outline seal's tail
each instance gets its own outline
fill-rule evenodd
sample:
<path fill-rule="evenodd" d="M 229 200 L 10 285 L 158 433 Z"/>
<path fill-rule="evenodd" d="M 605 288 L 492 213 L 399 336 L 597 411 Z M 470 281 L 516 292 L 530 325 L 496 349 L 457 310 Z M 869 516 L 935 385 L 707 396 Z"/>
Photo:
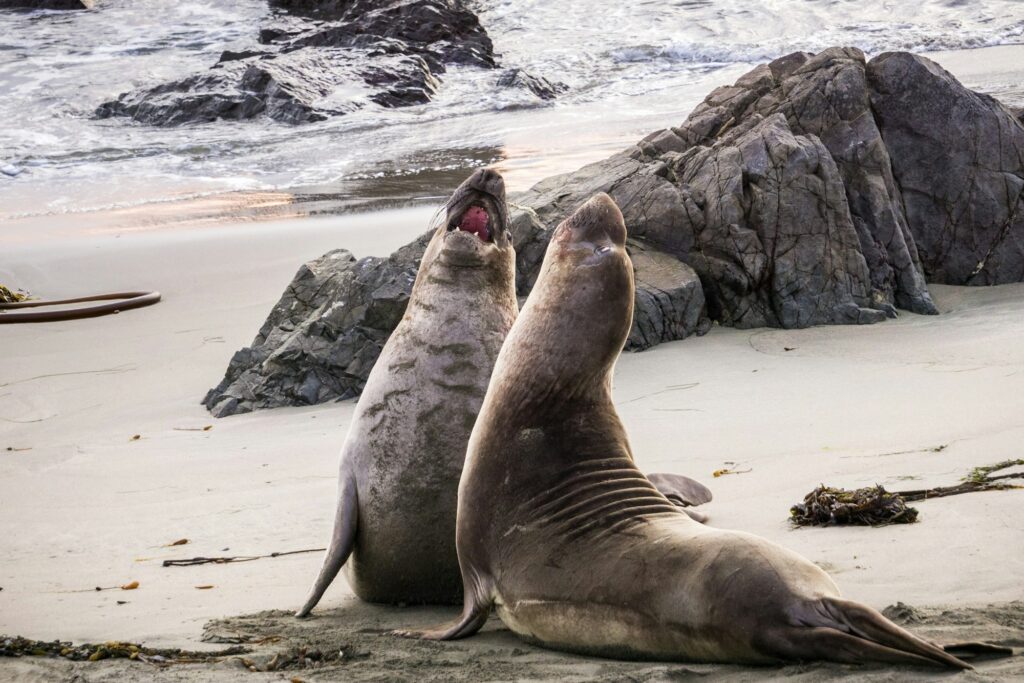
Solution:
<path fill-rule="evenodd" d="M 808 612 L 798 615 L 799 624 L 778 635 L 771 643 L 766 643 L 773 651 L 790 659 L 818 659 L 847 663 L 879 662 L 895 664 L 932 664 L 960 670 L 972 668 L 969 664 L 947 652 L 939 646 L 916 636 L 901 628 L 872 608 L 840 598 L 825 597 L 808 605 Z"/>
<path fill-rule="evenodd" d="M 348 558 L 352 550 L 356 533 L 358 512 L 356 483 L 354 477 L 342 475 L 340 483 L 337 508 L 329 547 L 318 576 L 303 606 L 294 616 L 301 618 L 306 617 L 317 604 Z"/>

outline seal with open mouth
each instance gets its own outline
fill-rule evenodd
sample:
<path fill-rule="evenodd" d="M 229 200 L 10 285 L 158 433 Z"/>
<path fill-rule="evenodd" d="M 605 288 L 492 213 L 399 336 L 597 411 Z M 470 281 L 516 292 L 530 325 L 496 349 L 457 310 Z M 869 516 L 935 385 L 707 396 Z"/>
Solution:
<path fill-rule="evenodd" d="M 391 603 L 459 603 L 461 590 L 454 534 L 458 483 L 468 442 L 497 354 L 518 312 L 514 288 L 514 252 L 509 231 L 504 182 L 498 172 L 479 169 L 457 189 L 448 202 L 446 221 L 436 230 L 423 256 L 404 317 L 385 345 L 357 405 L 341 456 L 338 502 L 330 544 L 317 580 L 298 616 L 308 615 L 344 564 L 353 591 L 365 601 Z"/>
<path fill-rule="evenodd" d="M 827 573 L 801 556 L 755 535 L 710 528 L 692 520 L 660 493 L 635 466 L 628 440 L 611 399 L 612 369 L 630 329 L 634 292 L 633 271 L 625 247 L 626 229 L 619 209 L 607 195 L 596 195 L 554 231 L 535 288 L 504 343 L 471 438 L 459 490 L 456 540 L 465 590 L 463 614 L 454 624 L 429 631 L 399 634 L 449 640 L 471 635 L 482 627 L 493 605 L 506 625 L 526 640 L 556 649 L 616 658 L 751 663 L 820 659 L 845 662 L 932 664 L 961 669 L 970 666 L 937 646 L 902 629 L 871 608 L 843 599 Z"/>

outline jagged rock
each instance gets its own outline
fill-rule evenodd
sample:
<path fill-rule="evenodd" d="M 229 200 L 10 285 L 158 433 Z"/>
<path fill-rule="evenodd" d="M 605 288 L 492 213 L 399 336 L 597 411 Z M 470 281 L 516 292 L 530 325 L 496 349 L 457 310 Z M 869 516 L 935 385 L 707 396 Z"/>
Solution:
<path fill-rule="evenodd" d="M 381 3 L 377 0 L 355 0 L 354 2 L 321 4 L 321 8 L 334 8 L 326 12 L 340 20 L 295 41 L 294 45 L 348 45 L 355 36 L 369 36 L 403 43 L 412 49 L 434 55 L 441 64 L 459 63 L 490 67 L 495 66 L 492 41 L 480 23 L 478 17 L 459 0 L 401 0 Z"/>
<path fill-rule="evenodd" d="M 870 277 L 849 212 L 839 171 L 824 145 L 815 135 L 794 135 L 782 113 L 763 118 L 756 114 L 710 147 L 696 147 L 683 154 L 669 153 L 669 170 L 677 179 L 677 206 L 685 211 L 674 231 L 692 234 L 693 246 L 677 255 L 695 268 L 704 282 L 711 315 L 723 323 L 740 327 L 773 326 L 796 328 L 825 323 L 871 323 L 885 318 L 885 312 L 871 309 Z M 679 236 L 667 235 L 669 239 L 649 240 L 665 249 Z M 646 199 L 646 193 L 632 198 L 631 207 Z"/>
<path fill-rule="evenodd" d="M 73 10 L 92 9 L 95 4 L 95 0 L 0 0 L 0 9 L 36 9 L 59 10 Z"/>
<path fill-rule="evenodd" d="M 499 75 L 495 85 L 504 88 L 521 88 L 529 91 L 542 100 L 551 100 L 568 89 L 568 86 L 560 82 L 552 82 L 543 77 L 533 75 L 519 68 L 507 69 Z"/>
<path fill-rule="evenodd" d="M 286 123 L 304 123 L 350 112 L 362 106 L 366 98 L 387 106 L 426 102 L 436 90 L 437 82 L 419 57 L 381 56 L 369 63 L 363 55 L 341 50 L 309 50 L 293 51 L 274 56 L 251 57 L 223 62 L 209 72 L 138 92 L 124 94 L 118 100 L 101 105 L 95 114 L 99 117 L 126 116 L 149 125 L 174 125 L 191 122 L 206 122 L 218 119 L 248 119 L 262 115 Z M 344 83 L 349 96 L 343 99 L 330 96 Z"/>
<path fill-rule="evenodd" d="M 369 102 L 390 108 L 429 102 L 440 85 L 436 75 L 444 72 L 448 63 L 471 64 L 489 68 L 494 66 L 492 42 L 475 15 L 456 0 L 357 0 L 346 2 L 277 2 L 279 6 L 299 12 L 299 16 L 278 16 L 279 26 L 260 30 L 259 43 L 270 48 L 223 52 L 218 63 L 207 72 L 162 85 L 123 94 L 115 100 L 99 105 L 96 117 L 125 116 L 149 125 L 175 125 L 224 119 L 250 119 L 261 115 L 286 123 L 305 123 L 351 112 Z M 315 15 L 315 19 L 304 17 L 303 13 Z"/>
<path fill-rule="evenodd" d="M 990 96 L 969 91 L 937 64 L 922 56 L 902 52 L 882 54 L 872 59 L 867 68 L 873 106 L 881 133 L 890 155 L 895 178 L 900 187 L 910 229 L 916 241 L 929 281 L 960 285 L 989 285 L 1024 281 L 1024 128 L 1014 114 Z"/>
<path fill-rule="evenodd" d="M 641 145 L 573 173 L 545 180 L 514 200 L 532 209 L 543 223 L 554 225 L 571 212 L 574 207 L 596 192 L 608 192 L 621 207 L 630 236 L 685 262 L 699 273 L 711 318 L 739 327 L 770 326 L 797 327 L 826 323 L 866 323 L 884 319 L 885 313 L 871 309 L 870 278 L 847 207 L 842 182 L 834 162 L 817 136 L 795 136 L 782 113 L 765 118 L 755 114 L 708 147 L 661 141 L 662 133 L 647 137 Z M 668 150 L 653 158 L 643 150 L 656 142 Z M 533 264 L 520 262 L 519 266 L 533 273 Z M 520 287 L 532 285 L 527 276 Z"/>
<path fill-rule="evenodd" d="M 889 156 L 872 114 L 863 54 L 859 49 L 837 47 L 815 54 L 796 52 L 754 69 L 732 85 L 714 90 L 680 127 L 666 132 L 661 139 L 648 141 L 656 152 L 672 151 L 693 144 L 707 144 L 754 113 L 768 116 L 781 111 L 794 135 L 816 135 L 828 150 L 840 171 L 851 216 L 869 271 L 873 306 L 894 315 L 893 306 L 924 314 L 937 313 L 929 294 L 915 244 L 904 215 L 899 189 L 893 178 Z M 674 145 L 670 134 L 683 142 Z"/>
<path fill-rule="evenodd" d="M 215 417 L 286 405 L 307 405 L 356 396 L 362 389 L 370 371 L 390 333 L 404 314 L 419 262 L 431 234 L 427 233 L 387 258 L 369 257 L 358 260 L 344 249 L 335 250 L 301 267 L 250 346 L 234 353 L 222 382 L 208 392 L 203 402 Z"/>

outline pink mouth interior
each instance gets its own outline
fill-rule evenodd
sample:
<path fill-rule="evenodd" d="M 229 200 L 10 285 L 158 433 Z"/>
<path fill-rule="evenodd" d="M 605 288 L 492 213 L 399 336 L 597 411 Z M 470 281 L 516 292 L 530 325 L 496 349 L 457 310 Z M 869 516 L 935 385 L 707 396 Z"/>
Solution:
<path fill-rule="evenodd" d="M 459 225 L 460 230 L 475 234 L 482 240 L 486 242 L 490 241 L 489 218 L 488 214 L 483 208 L 476 206 L 471 206 L 464 214 Z"/>

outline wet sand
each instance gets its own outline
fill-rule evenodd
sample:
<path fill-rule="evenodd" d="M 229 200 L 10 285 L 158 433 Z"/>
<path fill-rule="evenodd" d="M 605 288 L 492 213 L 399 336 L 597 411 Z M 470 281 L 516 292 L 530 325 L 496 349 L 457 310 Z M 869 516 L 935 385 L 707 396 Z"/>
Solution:
<path fill-rule="evenodd" d="M 373 608 L 356 603 L 342 578 L 331 587 L 314 621 L 298 623 L 286 615 L 301 602 L 321 560 L 320 552 L 231 564 L 163 568 L 163 558 L 257 554 L 323 547 L 334 504 L 336 458 L 354 407 L 352 402 L 275 410 L 214 421 L 198 402 L 218 381 L 232 353 L 249 342 L 300 263 L 341 245 L 361 256 L 388 253 L 426 228 L 432 207 L 368 214 L 228 224 L 192 230 L 128 230 L 62 238 L 74 216 L 51 217 L 51 238 L 5 241 L 0 281 L 47 298 L 129 288 L 160 289 L 165 299 L 156 306 L 105 318 L 34 326 L 0 326 L 0 634 L 94 642 L 116 639 L 199 649 L 208 621 L 233 617 L 209 628 L 259 639 L 279 634 L 284 639 L 258 645 L 253 664 L 265 666 L 275 650 L 305 643 L 367 654 L 318 672 L 291 672 L 303 679 L 471 680 L 525 678 L 674 680 L 707 673 L 723 680 L 805 679 L 918 680 L 928 672 L 815 665 L 769 669 L 609 662 L 546 652 L 520 642 L 493 621 L 485 636 L 455 644 L 416 643 L 378 634 L 392 627 L 433 623 L 451 611 Z M 621 358 L 614 394 L 641 469 L 680 471 L 708 482 L 714 493 L 710 524 L 755 532 L 800 552 L 829 571 L 847 596 L 880 608 L 901 601 L 927 611 L 911 628 L 944 640 L 988 638 L 1021 648 L 1024 560 L 1024 491 L 974 493 L 918 503 L 920 523 L 882 528 L 792 529 L 787 509 L 820 483 L 850 488 L 878 483 L 895 490 L 956 483 L 974 467 L 1021 457 L 1024 423 L 1024 284 L 985 289 L 932 286 L 942 316 L 907 315 L 874 326 L 745 331 L 715 327 L 708 335 Z M 0 678 L 49 680 L 81 673 L 91 680 L 224 678 L 251 676 L 237 661 L 160 671 L 128 662 L 90 664 L 0 659 Z M 974 676 L 996 681 L 1024 675 L 1021 657 L 984 664 Z M 749 472 L 712 478 L 724 466 Z M 138 589 L 93 591 L 136 581 Z M 164 547 L 184 537 L 188 545 Z"/>

